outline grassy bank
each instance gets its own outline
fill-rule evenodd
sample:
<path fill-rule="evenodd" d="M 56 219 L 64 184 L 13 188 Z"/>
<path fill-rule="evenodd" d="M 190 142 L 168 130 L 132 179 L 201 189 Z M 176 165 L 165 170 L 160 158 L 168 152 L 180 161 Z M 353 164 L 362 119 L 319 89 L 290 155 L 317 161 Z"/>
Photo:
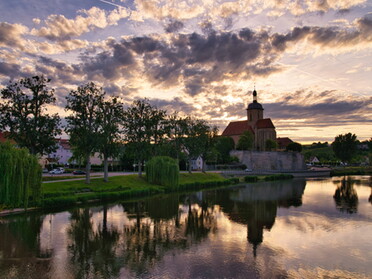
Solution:
<path fill-rule="evenodd" d="M 174 191 L 189 191 L 221 186 L 224 185 L 236 184 L 240 182 L 245 182 L 268 181 L 293 178 L 292 176 L 284 175 L 252 176 L 246 176 L 243 180 L 236 177 L 227 179 L 217 173 L 180 173 L 179 187 L 175 188 L 171 188 L 163 186 L 151 184 L 144 179 L 140 178 L 136 175 L 114 176 L 109 178 L 109 182 L 105 183 L 101 178 L 93 178 L 90 185 L 84 183 L 84 180 L 69 180 L 57 182 L 45 183 L 42 184 L 42 200 L 40 204 L 32 205 L 41 208 L 49 209 L 56 208 L 62 208 L 90 202 L 109 201 L 124 199 L 140 198 L 146 196 L 164 193 L 168 193 Z M 0 211 L 5 208 L 0 208 Z"/>
<path fill-rule="evenodd" d="M 212 173 L 205 174 L 201 173 L 196 173 L 190 174 L 180 173 L 180 186 L 176 189 L 169 188 L 162 186 L 150 184 L 144 179 L 140 178 L 136 175 L 131 175 L 110 177 L 110 181 L 105 183 L 100 179 L 92 179 L 89 185 L 85 184 L 84 181 L 68 181 L 48 183 L 42 184 L 43 201 L 41 207 L 45 208 L 58 207 L 63 207 L 73 205 L 77 203 L 84 203 L 90 201 L 104 201 L 121 199 L 145 196 L 179 190 L 199 189 L 208 187 L 238 183 L 239 179 L 225 179 L 220 174 Z"/>
<path fill-rule="evenodd" d="M 348 167 L 338 168 L 332 169 L 331 174 L 331 176 L 335 176 L 352 175 L 371 175 L 372 173 L 372 167 L 370 166 L 366 167 Z"/>

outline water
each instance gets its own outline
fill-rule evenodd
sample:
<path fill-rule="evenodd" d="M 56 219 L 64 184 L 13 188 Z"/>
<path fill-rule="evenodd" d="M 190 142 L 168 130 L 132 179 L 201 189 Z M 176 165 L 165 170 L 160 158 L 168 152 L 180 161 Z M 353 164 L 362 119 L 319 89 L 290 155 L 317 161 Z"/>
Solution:
<path fill-rule="evenodd" d="M 78 208 L 51 214 L 40 213 L 0 219 L 0 278 L 372 278 L 372 178 L 367 176 L 358 177 L 305 180 L 295 180 L 257 183 L 229 188 L 184 194 L 175 194 L 132 202 L 126 202 L 102 206 Z"/>

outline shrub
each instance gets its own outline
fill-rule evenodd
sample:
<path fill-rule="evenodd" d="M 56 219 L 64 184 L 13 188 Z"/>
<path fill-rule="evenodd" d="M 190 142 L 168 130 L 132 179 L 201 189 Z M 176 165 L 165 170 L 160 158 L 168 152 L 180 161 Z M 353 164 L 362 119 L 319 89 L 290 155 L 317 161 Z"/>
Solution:
<path fill-rule="evenodd" d="M 257 182 L 258 181 L 258 177 L 256 176 L 245 176 L 244 179 L 245 182 Z"/>
<path fill-rule="evenodd" d="M 179 168 L 178 164 L 176 160 L 166 156 L 156 156 L 146 163 L 146 178 L 149 183 L 161 185 L 174 188 L 177 188 L 179 184 Z"/>
<path fill-rule="evenodd" d="M 17 207 L 22 206 L 26 209 L 31 195 L 34 203 L 36 203 L 40 200 L 41 178 L 41 168 L 36 157 L 23 148 L 16 148 L 9 143 L 0 143 L 0 204 L 12 207 Z"/>

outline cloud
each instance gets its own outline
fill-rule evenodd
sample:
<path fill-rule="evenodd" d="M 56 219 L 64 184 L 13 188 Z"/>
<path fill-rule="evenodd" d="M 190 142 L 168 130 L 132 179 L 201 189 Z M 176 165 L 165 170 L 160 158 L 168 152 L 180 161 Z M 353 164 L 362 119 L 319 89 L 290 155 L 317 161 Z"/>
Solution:
<path fill-rule="evenodd" d="M 100 28 L 102 29 L 110 25 L 115 25 L 121 19 L 130 16 L 125 8 L 119 8 L 109 12 L 96 7 L 93 7 L 88 10 L 80 10 L 80 15 L 73 19 L 69 19 L 62 15 L 53 14 L 48 16 L 46 20 L 44 20 L 45 26 L 38 29 L 35 28 L 31 30 L 31 34 L 37 36 L 46 38 L 52 41 L 58 41 L 69 40 L 72 38 L 77 37 L 96 28 Z"/>
<path fill-rule="evenodd" d="M 20 71 L 20 66 L 17 64 L 2 62 L 0 60 L 0 76 L 8 77 L 12 79 L 18 76 Z"/>
<path fill-rule="evenodd" d="M 348 51 L 357 47 L 370 46 L 372 42 L 372 18 L 368 15 L 355 21 L 353 26 L 349 28 L 342 28 L 337 26 L 323 27 L 312 26 L 296 27 L 286 34 L 273 34 L 272 41 L 272 45 L 279 50 L 282 51 L 290 47 L 289 43 L 295 44 L 301 41 L 307 41 L 311 45 L 321 47 L 325 52 L 326 48 L 341 50 L 344 49 Z"/>
<path fill-rule="evenodd" d="M 24 50 L 24 46 L 23 41 L 24 43 L 23 35 L 27 33 L 29 29 L 25 26 L 21 24 L 12 24 L 5 22 L 0 22 L 0 46 L 9 47 L 16 47 Z"/>
<path fill-rule="evenodd" d="M 183 22 L 177 20 L 173 20 L 173 18 L 165 27 L 164 29 L 166 33 L 172 33 L 177 32 L 183 28 L 184 26 Z"/>

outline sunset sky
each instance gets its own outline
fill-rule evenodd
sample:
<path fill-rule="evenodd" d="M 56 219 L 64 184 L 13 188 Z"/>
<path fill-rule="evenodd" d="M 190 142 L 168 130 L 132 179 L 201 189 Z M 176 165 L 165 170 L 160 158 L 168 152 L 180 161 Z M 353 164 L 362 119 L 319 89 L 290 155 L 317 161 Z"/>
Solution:
<path fill-rule="evenodd" d="M 316 141 L 332 141 L 336 135 L 349 132 L 355 133 L 360 140 L 372 138 L 372 1 L 356 0 L 242 0 L 232 1 L 198 0 L 177 1 L 167 0 L 26 0 L 8 1 L 2 0 L 0 6 L 0 89 L 11 80 L 41 73 L 52 79 L 51 86 L 56 89 L 57 107 L 51 109 L 59 112 L 62 117 L 68 113 L 64 111 L 65 98 L 69 91 L 91 80 L 102 86 L 111 95 L 120 95 L 128 105 L 136 98 L 149 98 L 150 102 L 170 112 L 176 111 L 208 120 L 211 124 L 218 125 L 221 133 L 229 121 L 246 119 L 245 109 L 252 98 L 252 92 L 255 83 L 259 101 L 263 105 L 265 117 L 270 117 L 277 129 L 277 137 L 289 137 L 304 144 Z"/>

